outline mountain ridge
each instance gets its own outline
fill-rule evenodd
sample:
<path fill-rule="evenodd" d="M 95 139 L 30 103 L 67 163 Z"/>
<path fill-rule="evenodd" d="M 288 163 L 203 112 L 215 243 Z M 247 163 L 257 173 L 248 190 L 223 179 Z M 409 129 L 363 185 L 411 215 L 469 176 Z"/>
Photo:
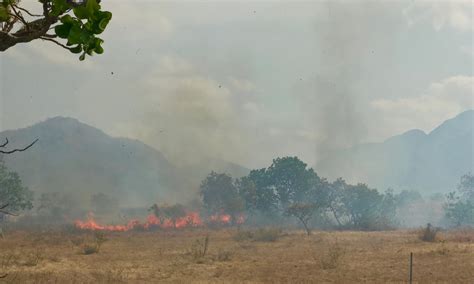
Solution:
<path fill-rule="evenodd" d="M 461 175 L 474 170 L 473 156 L 474 118 L 474 110 L 467 110 L 450 119 L 445 121 L 428 133 L 418 129 L 413 129 L 391 137 L 379 143 L 370 143 L 357 145 L 351 148 L 332 152 L 316 164 L 315 168 L 319 173 L 332 179 L 341 176 L 352 182 L 364 182 L 381 189 L 393 188 L 397 190 L 408 189 L 414 189 L 424 193 L 445 192 L 453 190 L 456 186 Z"/>
<path fill-rule="evenodd" d="M 3 157 L 8 167 L 17 172 L 27 186 L 33 190 L 37 196 L 46 192 L 66 192 L 85 202 L 93 194 L 100 192 L 116 196 L 129 206 L 138 206 L 153 202 L 187 202 L 197 197 L 198 178 L 204 178 L 207 169 L 201 165 L 200 171 L 201 175 L 191 176 L 171 163 L 160 151 L 146 144 L 139 140 L 122 137 L 113 137 L 99 129 L 84 123 L 74 118 L 57 116 L 45 120 L 24 128 L 0 132 L 0 139 L 7 137 L 14 144 L 39 138 L 38 142 L 27 151 Z M 192 167 L 189 172 L 197 172 Z M 221 166 L 227 163 L 223 162 Z"/>

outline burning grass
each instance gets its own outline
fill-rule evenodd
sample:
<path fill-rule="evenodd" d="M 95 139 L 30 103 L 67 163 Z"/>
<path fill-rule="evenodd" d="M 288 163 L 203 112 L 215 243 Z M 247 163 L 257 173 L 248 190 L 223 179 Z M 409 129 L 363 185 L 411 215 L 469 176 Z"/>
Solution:
<path fill-rule="evenodd" d="M 96 221 L 93 214 L 89 212 L 87 220 L 77 220 L 74 222 L 75 228 L 82 230 L 104 231 L 113 232 L 142 231 L 158 229 L 174 229 L 195 228 L 208 226 L 215 227 L 230 225 L 231 221 L 230 215 L 224 214 L 210 216 L 206 219 L 202 218 L 198 212 L 194 212 L 188 211 L 184 216 L 175 218 L 160 218 L 153 214 L 149 214 L 144 222 L 136 219 L 132 219 L 123 225 L 103 225 Z M 239 225 L 244 222 L 244 217 L 240 216 L 237 221 Z"/>
<path fill-rule="evenodd" d="M 101 247 L 99 253 L 85 255 L 78 250 L 84 243 L 93 243 L 96 236 L 94 232 L 50 232 L 46 233 L 11 231 L 6 233 L 5 239 L 0 240 L 0 275 L 7 274 L 5 278 L 0 280 L 9 283 L 115 283 L 134 282 L 147 283 L 178 282 L 182 283 L 199 282 L 264 282 L 268 283 L 295 282 L 335 282 L 340 283 L 369 282 L 375 283 L 406 282 L 409 254 L 414 252 L 414 281 L 425 283 L 441 282 L 448 283 L 470 283 L 474 276 L 474 243 L 464 241 L 459 232 L 440 231 L 441 242 L 423 242 L 418 239 L 418 235 L 408 231 L 372 232 L 315 232 L 310 237 L 301 231 L 286 231 L 284 235 L 273 242 L 241 241 L 233 240 L 237 229 L 229 228 L 213 230 L 202 228 L 149 231 L 108 232 L 103 230 L 104 238 L 108 239 Z M 193 247 L 197 258 L 192 256 Z M 258 230 L 249 230 L 253 234 Z"/>

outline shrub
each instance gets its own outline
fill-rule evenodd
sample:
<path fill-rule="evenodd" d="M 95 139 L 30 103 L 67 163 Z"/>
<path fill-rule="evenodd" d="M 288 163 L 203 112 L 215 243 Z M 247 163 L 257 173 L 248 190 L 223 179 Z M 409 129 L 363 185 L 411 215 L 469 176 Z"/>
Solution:
<path fill-rule="evenodd" d="M 94 237 L 95 239 L 96 244 L 99 250 L 102 245 L 102 244 L 108 240 L 106 237 L 104 232 L 100 231 L 95 231 Z"/>
<path fill-rule="evenodd" d="M 277 240 L 281 237 L 282 231 L 281 229 L 277 228 L 261 228 L 256 231 L 253 238 L 255 241 L 268 242 L 273 242 Z"/>
<path fill-rule="evenodd" d="M 36 249 L 36 250 L 26 255 L 27 258 L 26 259 L 23 263 L 23 265 L 28 266 L 32 266 L 30 267 L 36 266 L 44 259 L 43 252 L 41 249 Z"/>
<path fill-rule="evenodd" d="M 96 253 L 99 253 L 102 244 L 108 240 L 106 237 L 104 232 L 100 231 L 95 231 L 94 234 L 94 241 L 91 245 L 91 243 L 83 243 L 82 246 L 82 251 L 84 255 L 88 255 Z"/>
<path fill-rule="evenodd" d="M 327 250 L 324 254 L 320 256 L 319 260 L 321 268 L 325 270 L 328 269 L 333 269 L 337 268 L 341 261 L 343 256 L 345 255 L 345 251 L 337 242 L 335 243 L 330 245 Z"/>
<path fill-rule="evenodd" d="M 239 229 L 233 236 L 233 239 L 236 241 L 245 241 L 252 240 L 254 237 L 254 233 L 248 230 L 243 230 Z"/>
<path fill-rule="evenodd" d="M 282 230 L 278 228 L 261 228 L 255 231 L 245 230 L 240 230 L 240 228 L 232 238 L 236 241 L 250 241 L 273 242 L 280 238 L 282 234 Z"/>
<path fill-rule="evenodd" d="M 98 253 L 100 249 L 99 248 L 97 245 L 98 244 L 84 244 L 82 248 L 83 254 L 86 255 L 95 254 L 93 253 Z"/>
<path fill-rule="evenodd" d="M 448 239 L 455 242 L 463 242 L 470 243 L 474 242 L 474 229 L 465 228 L 456 230 L 450 232 L 450 235 Z"/>
<path fill-rule="evenodd" d="M 209 242 L 209 235 L 205 235 L 207 236 L 203 239 L 197 239 L 193 244 L 190 249 L 189 253 L 190 253 L 194 261 L 198 262 L 202 262 L 202 260 L 205 256 L 208 250 Z"/>
<path fill-rule="evenodd" d="M 419 235 L 419 239 L 426 242 L 432 242 L 436 241 L 436 236 L 439 230 L 431 225 L 429 222 L 426 227 L 427 228 L 422 229 Z"/>
<path fill-rule="evenodd" d="M 231 259 L 232 253 L 231 251 L 225 250 L 220 249 L 217 254 L 217 260 L 220 261 L 229 261 Z"/>

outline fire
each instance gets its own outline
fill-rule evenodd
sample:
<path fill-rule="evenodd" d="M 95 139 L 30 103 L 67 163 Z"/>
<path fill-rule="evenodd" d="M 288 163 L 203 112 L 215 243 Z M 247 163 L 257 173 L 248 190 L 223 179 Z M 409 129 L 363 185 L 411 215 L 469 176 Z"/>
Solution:
<path fill-rule="evenodd" d="M 135 219 L 131 220 L 125 225 L 101 225 L 95 220 L 93 214 L 89 213 L 88 217 L 86 221 L 76 220 L 75 223 L 76 228 L 87 230 L 95 230 L 117 232 L 124 232 L 136 229 L 148 230 L 153 228 L 172 229 L 177 229 L 197 227 L 203 227 L 205 224 L 200 216 L 198 212 L 188 212 L 186 216 L 174 219 L 166 218 L 159 218 L 153 214 L 148 215 L 144 223 L 141 222 Z M 232 217 L 227 214 L 217 214 L 209 217 L 208 223 L 223 225 L 227 225 L 231 223 Z M 236 222 L 238 225 L 244 222 L 244 216 L 238 216 Z"/>

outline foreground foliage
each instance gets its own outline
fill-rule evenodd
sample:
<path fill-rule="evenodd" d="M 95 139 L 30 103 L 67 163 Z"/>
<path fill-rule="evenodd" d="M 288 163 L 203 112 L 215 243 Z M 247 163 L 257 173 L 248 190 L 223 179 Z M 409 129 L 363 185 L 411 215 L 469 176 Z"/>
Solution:
<path fill-rule="evenodd" d="M 52 42 L 74 53 L 80 54 L 79 59 L 84 60 L 86 55 L 101 54 L 104 52 L 102 45 L 104 41 L 98 37 L 106 28 L 112 17 L 112 13 L 107 11 L 103 11 L 99 4 L 100 0 L 37 0 L 39 9 L 34 10 L 26 9 L 30 7 L 22 4 L 21 0 L 1 0 L 0 5 L 0 51 L 4 51 L 14 46 L 19 43 L 26 43 L 38 39 Z M 62 43 L 56 39 L 62 39 L 66 44 Z M 52 30 L 55 33 L 48 33 Z"/>

